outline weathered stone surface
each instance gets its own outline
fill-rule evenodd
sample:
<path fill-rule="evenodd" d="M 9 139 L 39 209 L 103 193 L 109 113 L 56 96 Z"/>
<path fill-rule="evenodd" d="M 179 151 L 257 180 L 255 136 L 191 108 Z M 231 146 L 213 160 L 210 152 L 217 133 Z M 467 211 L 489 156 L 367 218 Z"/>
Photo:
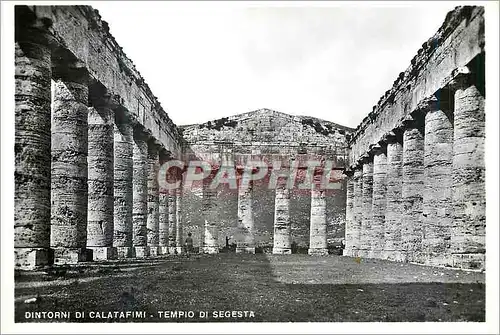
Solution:
<path fill-rule="evenodd" d="M 372 219 L 371 230 L 366 232 L 366 234 L 370 241 L 371 249 L 367 256 L 370 258 L 381 258 L 383 253 L 385 238 L 385 221 L 387 200 L 386 195 L 386 183 L 387 163 L 386 148 L 379 148 L 375 153 L 373 159 L 373 180 Z"/>
<path fill-rule="evenodd" d="M 281 187 L 277 187 L 275 191 L 275 200 L 274 223 L 274 230 L 273 247 L 272 254 L 291 254 L 291 226 L 289 206 L 290 206 L 290 190 L 282 185 Z"/>
<path fill-rule="evenodd" d="M 363 212 L 363 172 L 362 167 L 359 167 L 354 170 L 354 192 L 353 215 L 353 223 L 352 244 L 353 256 L 358 256 L 361 245 L 362 226 Z"/>
<path fill-rule="evenodd" d="M 406 258 L 403 252 L 403 244 L 401 231 L 401 227 L 403 216 L 402 197 L 402 184 L 403 186 L 402 170 L 403 145 L 395 135 L 388 139 L 387 148 L 387 172 L 386 181 L 387 185 L 386 192 L 386 199 L 385 232 L 385 242 L 383 258 L 398 261 L 404 261 Z"/>
<path fill-rule="evenodd" d="M 51 89 L 51 56 L 46 29 L 30 29 L 17 33 L 15 47 L 15 142 L 14 149 L 15 153 L 14 240 L 16 268 L 31 268 L 48 263 L 48 253 L 47 249 L 50 245 L 50 169 L 51 135 L 50 131 L 51 113 L 50 105 Z"/>
<path fill-rule="evenodd" d="M 102 259 L 98 257 L 115 257 L 117 253 L 109 250 L 103 251 L 102 248 L 112 248 L 113 244 L 114 224 L 114 151 L 113 147 L 114 135 L 114 111 L 106 105 L 98 108 L 89 107 L 88 122 L 89 126 L 88 133 L 88 201 L 87 236 L 87 247 L 94 249 L 94 259 Z M 99 250 L 93 248 L 99 248 Z"/>
<path fill-rule="evenodd" d="M 157 146 L 150 141 L 148 144 L 147 177 L 147 231 L 147 244 L 150 250 L 151 257 L 158 255 L 159 239 L 159 189 L 158 182 L 159 160 L 159 152 Z"/>
<path fill-rule="evenodd" d="M 360 246 L 359 249 L 358 256 L 363 257 L 367 257 L 369 253 L 372 248 L 372 244 L 368 235 L 372 228 L 371 229 L 373 215 L 372 211 L 373 199 L 373 161 L 368 161 L 372 158 L 368 158 L 368 160 L 364 162 L 362 170 L 363 171 L 362 180 L 362 206 L 360 235 L 359 242 Z"/>
<path fill-rule="evenodd" d="M 148 256 L 149 252 L 147 248 L 147 216 L 148 204 L 147 200 L 148 190 L 148 177 L 147 167 L 148 151 L 147 138 L 138 128 L 134 128 L 133 162 L 133 212 L 132 216 L 133 220 L 133 233 L 132 237 L 133 245 L 135 249 L 136 257 L 141 257 Z"/>
<path fill-rule="evenodd" d="M 132 217 L 133 211 L 133 149 L 134 145 L 133 134 L 133 128 L 131 124 L 127 119 L 121 120 L 117 116 L 117 121 L 114 126 L 114 223 L 114 239 L 113 244 L 117 249 L 119 258 L 133 257 L 132 241 L 133 227 L 133 221 Z"/>
<path fill-rule="evenodd" d="M 312 189 L 311 194 L 310 234 L 310 246 L 308 252 L 311 255 L 328 255 L 327 242 L 327 235 L 326 212 L 326 207 L 325 190 L 321 189 Z"/>
<path fill-rule="evenodd" d="M 452 237 L 453 266 L 468 268 L 480 268 L 484 266 L 485 250 L 485 230 L 486 226 L 485 209 L 486 204 L 485 183 L 485 160 L 484 156 L 485 144 L 485 126 L 484 97 L 476 85 L 470 83 L 470 78 L 462 78 L 455 93 L 453 169 L 453 192 L 452 197 L 454 213 L 454 227 Z"/>
<path fill-rule="evenodd" d="M 62 263 L 86 260 L 87 252 L 83 250 L 86 246 L 87 230 L 88 166 L 87 162 L 88 146 L 88 91 L 86 70 L 81 68 L 72 68 L 65 73 L 59 73 L 60 77 L 56 79 L 54 89 L 51 150 L 52 157 L 51 172 L 51 246 L 56 249 L 54 263 Z M 75 255 L 69 257 L 67 251 L 56 250 L 60 248 L 71 248 L 77 250 Z"/>
<path fill-rule="evenodd" d="M 174 194 L 169 194 L 168 197 L 169 222 L 168 230 L 169 248 L 169 253 L 174 254 L 176 253 L 176 227 L 177 221 L 176 217 L 177 209 L 177 196 Z"/>
<path fill-rule="evenodd" d="M 424 159 L 424 176 L 422 244 L 423 262 L 430 265 L 451 265 L 449 252 L 453 217 L 451 196 L 452 192 L 452 170 L 453 148 L 453 126 L 452 115 L 441 106 L 447 101 L 442 101 L 438 107 L 437 102 L 432 102 L 425 116 Z"/>
<path fill-rule="evenodd" d="M 255 253 L 254 227 L 253 208 L 253 185 L 249 178 L 249 173 L 242 173 L 241 183 L 238 189 L 238 232 L 236 252 L 239 253 Z"/>
<path fill-rule="evenodd" d="M 168 190 L 163 190 L 159 189 L 159 232 L 158 230 L 159 239 L 160 253 L 164 254 L 168 253 L 169 239 L 169 215 Z M 169 153 L 161 150 L 159 157 L 160 161 L 160 166 L 166 163 L 171 157 Z"/>
<path fill-rule="evenodd" d="M 422 205 L 424 173 L 424 145 L 423 130 L 420 124 L 416 123 L 409 123 L 403 134 L 403 144 L 402 191 L 401 195 L 403 208 L 403 215 L 401 227 L 401 231 L 404 249 L 406 256 L 406 261 L 418 262 L 421 255 L 422 247 Z"/>
<path fill-rule="evenodd" d="M 349 173 L 347 182 L 346 199 L 346 212 L 345 235 L 345 248 L 343 251 L 343 256 L 353 256 L 354 252 L 354 239 L 356 234 L 354 224 L 354 178 L 352 174 L 353 173 Z"/>
<path fill-rule="evenodd" d="M 178 254 L 180 254 L 184 251 L 183 248 L 184 244 L 183 237 L 183 210 L 182 206 L 183 202 L 182 201 L 183 199 L 182 188 L 178 188 L 180 189 L 176 189 L 176 213 L 175 238 L 176 250 Z"/>
<path fill-rule="evenodd" d="M 203 202 L 202 202 L 204 218 L 204 224 L 203 239 L 202 252 L 209 254 L 214 254 L 219 252 L 218 239 L 218 229 L 217 225 L 215 201 L 217 197 L 217 189 L 211 189 L 207 183 L 204 183 L 202 193 L 203 191 Z"/>

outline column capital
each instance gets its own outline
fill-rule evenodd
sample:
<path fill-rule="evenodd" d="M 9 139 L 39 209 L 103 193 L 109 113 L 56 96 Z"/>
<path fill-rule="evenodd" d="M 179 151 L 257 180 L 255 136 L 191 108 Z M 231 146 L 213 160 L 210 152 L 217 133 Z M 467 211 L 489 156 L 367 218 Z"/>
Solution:
<path fill-rule="evenodd" d="M 474 80 L 474 73 L 466 66 L 460 67 L 453 70 L 450 76 L 446 77 L 445 80 L 446 84 L 441 86 L 447 87 L 453 91 L 455 91 L 461 88 L 468 87 Z"/>
<path fill-rule="evenodd" d="M 373 156 L 368 152 L 366 153 L 365 153 L 360 157 L 359 162 L 362 164 L 369 163 L 371 160 L 372 162 Z"/>
<path fill-rule="evenodd" d="M 371 146 L 370 150 L 373 155 L 378 155 L 386 152 L 387 146 L 387 145 L 388 144 L 384 143 L 379 144 L 380 142 L 379 143 Z"/>
<path fill-rule="evenodd" d="M 354 174 L 354 170 L 350 167 L 347 168 L 343 170 L 343 174 L 349 177 L 352 177 Z"/>

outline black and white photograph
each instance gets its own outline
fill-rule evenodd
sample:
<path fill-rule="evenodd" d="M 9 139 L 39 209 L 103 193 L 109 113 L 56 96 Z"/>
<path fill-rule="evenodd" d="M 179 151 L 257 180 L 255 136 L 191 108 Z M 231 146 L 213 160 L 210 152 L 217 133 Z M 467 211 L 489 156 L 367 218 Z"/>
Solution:
<path fill-rule="evenodd" d="M 188 333 L 363 334 L 498 334 L 499 192 L 499 2 L 491 1 L 1 1 L 1 212 L 2 334 L 123 333 L 162 334 Z"/>

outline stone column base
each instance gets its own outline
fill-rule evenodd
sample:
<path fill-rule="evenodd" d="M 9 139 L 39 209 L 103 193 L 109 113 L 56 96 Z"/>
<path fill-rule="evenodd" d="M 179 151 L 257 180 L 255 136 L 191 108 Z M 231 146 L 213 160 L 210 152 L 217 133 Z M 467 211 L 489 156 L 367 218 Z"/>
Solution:
<path fill-rule="evenodd" d="M 150 246 L 149 249 L 149 256 L 152 257 L 156 257 L 160 255 L 161 255 L 161 251 L 159 246 Z"/>
<path fill-rule="evenodd" d="M 242 253 L 255 254 L 255 247 L 237 247 L 236 249 L 236 253 Z"/>
<path fill-rule="evenodd" d="M 430 266 L 445 267 L 451 267 L 453 266 L 453 262 L 451 254 L 428 253 L 427 253 L 423 254 L 422 255 L 423 264 Z"/>
<path fill-rule="evenodd" d="M 324 248 L 309 248 L 308 250 L 308 254 L 310 255 L 319 256 L 323 256 L 328 255 L 328 249 Z"/>
<path fill-rule="evenodd" d="M 366 249 L 360 249 L 358 250 L 357 251 L 357 256 L 355 257 L 368 258 L 368 255 L 370 251 Z"/>
<path fill-rule="evenodd" d="M 160 246 L 159 248 L 159 252 L 161 255 L 165 255 L 169 254 L 169 247 L 167 246 Z"/>
<path fill-rule="evenodd" d="M 206 246 L 202 248 L 201 247 L 202 253 L 207 254 L 218 254 L 219 252 L 219 251 L 218 247 Z"/>
<path fill-rule="evenodd" d="M 367 258 L 378 259 L 382 259 L 382 255 L 383 251 L 381 250 L 369 250 L 367 254 Z"/>
<path fill-rule="evenodd" d="M 291 248 L 281 248 L 277 247 L 279 248 L 274 247 L 272 250 L 272 254 L 289 254 L 293 253 L 291 252 Z"/>
<path fill-rule="evenodd" d="M 177 255 L 177 250 L 175 246 L 169 246 L 168 249 L 169 254 L 175 255 L 176 253 Z"/>
<path fill-rule="evenodd" d="M 485 270 L 485 254 L 452 254 L 452 261 L 453 267 L 464 269 L 477 270 Z"/>
<path fill-rule="evenodd" d="M 54 265 L 73 264 L 84 262 L 88 262 L 93 260 L 93 250 L 86 248 L 54 248 Z"/>
<path fill-rule="evenodd" d="M 135 252 L 134 248 L 130 247 L 116 247 L 117 251 L 117 257 L 118 259 L 131 258 L 135 257 Z"/>
<path fill-rule="evenodd" d="M 109 260 L 118 259 L 117 250 L 115 247 L 87 247 L 87 248 L 92 250 L 93 252 L 93 259 L 94 261 L 103 260 Z"/>
<path fill-rule="evenodd" d="M 53 251 L 48 248 L 14 248 L 15 260 L 15 269 L 30 270 L 46 265 L 48 265 L 51 263 L 53 256 Z"/>
<path fill-rule="evenodd" d="M 382 252 L 382 259 L 386 259 L 391 261 L 402 262 L 407 262 L 407 260 L 406 253 L 402 251 L 396 250 L 386 250 Z"/>
<path fill-rule="evenodd" d="M 134 249 L 135 253 L 135 257 L 138 258 L 144 258 L 149 257 L 149 247 L 147 246 L 135 246 Z"/>

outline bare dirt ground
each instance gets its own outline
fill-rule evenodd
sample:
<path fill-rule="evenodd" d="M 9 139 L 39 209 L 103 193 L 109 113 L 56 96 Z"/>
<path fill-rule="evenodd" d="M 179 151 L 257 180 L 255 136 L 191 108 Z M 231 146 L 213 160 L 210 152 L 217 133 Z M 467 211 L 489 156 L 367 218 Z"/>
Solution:
<path fill-rule="evenodd" d="M 270 255 L 264 254 L 246 255 L 228 253 L 216 255 L 194 255 L 190 257 L 169 256 L 150 260 L 114 261 L 81 265 L 34 272 L 15 272 L 15 322 L 248 322 L 259 321 L 282 322 L 327 321 L 331 322 L 354 321 L 485 321 L 485 274 L 376 260 L 360 260 L 338 256 L 316 257 L 305 255 Z M 207 317 L 200 317 L 200 312 L 207 312 Z"/>

